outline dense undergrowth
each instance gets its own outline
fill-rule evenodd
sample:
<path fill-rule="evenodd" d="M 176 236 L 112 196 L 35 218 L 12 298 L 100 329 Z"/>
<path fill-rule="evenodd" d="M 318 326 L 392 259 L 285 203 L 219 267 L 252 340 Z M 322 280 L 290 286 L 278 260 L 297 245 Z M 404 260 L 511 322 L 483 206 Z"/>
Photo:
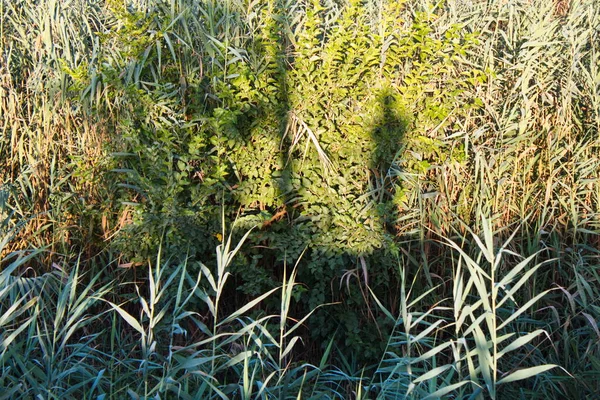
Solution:
<path fill-rule="evenodd" d="M 594 1 L 511 0 L 507 1 L 270 0 L 0 1 L 0 224 L 0 398 L 509 398 L 585 398 L 600 392 L 599 218 L 600 12 Z"/>

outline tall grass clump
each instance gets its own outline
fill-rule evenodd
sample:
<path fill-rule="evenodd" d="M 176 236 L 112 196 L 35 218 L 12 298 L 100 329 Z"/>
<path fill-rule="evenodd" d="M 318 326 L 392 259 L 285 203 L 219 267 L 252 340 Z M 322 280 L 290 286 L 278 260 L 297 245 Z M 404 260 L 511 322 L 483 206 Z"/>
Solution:
<path fill-rule="evenodd" d="M 545 324 L 531 312 L 539 308 L 539 303 L 552 289 L 543 290 L 532 298 L 519 294 L 531 278 L 545 263 L 531 264 L 540 254 L 522 257 L 509 250 L 508 246 L 518 230 L 501 246 L 496 245 L 490 219 L 482 218 L 483 238 L 473 234 L 477 250 L 475 258 L 468 255 L 461 245 L 450 239 L 444 241 L 458 253 L 451 283 L 451 299 L 444 299 L 436 293 L 444 290 L 443 283 L 421 294 L 413 295 L 414 280 L 409 286 L 405 279 L 401 287 L 399 313 L 396 317 L 375 297 L 377 304 L 396 326 L 387 343 L 385 355 L 381 360 L 372 379 L 365 388 L 366 393 L 375 392 L 379 398 L 423 398 L 432 399 L 453 396 L 460 398 L 508 398 L 516 394 L 513 382 L 524 380 L 532 382 L 545 372 L 557 368 L 554 364 L 542 363 L 544 347 L 548 346 L 549 332 L 538 327 Z M 532 398 L 536 395 L 525 386 L 518 386 L 518 392 Z M 439 301 L 432 305 L 423 301 L 432 295 Z M 535 362 L 528 361 L 522 357 L 527 354 Z M 406 277 L 406 270 L 401 265 L 401 274 Z M 506 260 L 515 257 L 515 261 Z"/>
<path fill-rule="evenodd" d="M 0 275 L 0 336 L 2 343 L 0 350 L 0 365 L 1 371 L 0 384 L 3 398 L 75 398 L 84 393 L 86 397 L 96 396 L 104 392 L 100 385 L 105 369 L 99 368 L 101 359 L 104 355 L 97 349 L 97 344 L 104 331 L 93 328 L 101 320 L 102 314 L 95 314 L 96 296 L 106 296 L 110 285 L 99 285 L 98 275 L 83 285 L 78 264 L 68 274 L 63 267 L 55 264 L 53 271 L 38 275 L 28 276 L 28 265 L 34 258 L 42 256 L 42 251 L 8 253 L 2 260 L 4 267 Z"/>
<path fill-rule="evenodd" d="M 214 270 L 202 264 L 198 276 L 191 275 L 186 264 L 177 265 L 167 277 L 160 254 L 144 288 L 136 286 L 137 296 L 131 304 L 111 302 L 119 288 L 115 281 L 100 284 L 107 271 L 100 271 L 88 280 L 79 275 L 79 266 L 75 266 L 69 276 L 56 265 L 57 271 L 31 279 L 17 272 L 40 252 L 10 255 L 0 277 L 0 306 L 2 386 L 4 398 L 28 398 L 41 396 L 47 398 L 124 398 L 142 398 L 166 396 L 181 398 L 257 398 L 318 396 L 335 397 L 336 390 L 325 383 L 319 383 L 327 355 L 318 366 L 293 361 L 293 349 L 301 339 L 295 333 L 311 314 L 295 321 L 289 314 L 294 292 L 296 269 L 292 271 L 281 287 L 271 290 L 229 314 L 221 315 L 219 305 L 224 293 L 223 288 L 230 276 L 228 266 L 244 241 L 231 250 L 231 235 L 224 244 L 216 249 L 219 261 Z M 277 292 L 280 303 L 280 313 L 252 318 L 248 312 Z M 212 319 L 208 320 L 194 309 L 194 299 L 206 303 Z M 174 299 L 166 297 L 173 285 L 176 289 Z M 209 285 L 206 290 L 201 284 L 205 279 Z"/>
<path fill-rule="evenodd" d="M 137 295 L 128 303 L 113 303 L 119 287 L 114 280 L 104 283 L 105 269 L 90 277 L 80 276 L 77 264 L 67 276 L 63 268 L 31 279 L 17 272 L 40 252 L 9 256 L 1 276 L 0 299 L 2 332 L 2 385 L 11 398 L 99 396 L 141 398 L 168 396 L 183 398 L 268 398 L 274 397 L 367 398 L 375 394 L 380 398 L 438 398 L 452 393 L 473 398 L 498 398 L 498 390 L 504 385 L 536 376 L 558 366 L 522 360 L 522 355 L 541 353 L 539 339 L 549 335 L 544 329 L 534 329 L 537 319 L 523 316 L 550 291 L 545 290 L 520 305 L 520 291 L 543 264 L 527 268 L 538 254 L 533 254 L 504 271 L 503 255 L 518 256 L 507 249 L 510 239 L 499 248 L 495 247 L 489 220 L 483 219 L 484 237 L 472 236 L 481 251 L 474 260 L 454 240 L 447 243 L 459 253 L 455 270 L 451 301 L 441 300 L 431 308 L 425 300 L 444 288 L 440 285 L 420 294 L 413 294 L 414 285 L 403 279 L 400 293 L 399 316 L 394 316 L 371 291 L 372 298 L 394 325 L 383 357 L 373 372 L 344 370 L 329 364 L 333 340 L 317 365 L 294 360 L 294 348 L 303 340 L 297 334 L 311 314 L 297 320 L 290 316 L 296 284 L 296 266 L 280 287 L 267 292 L 230 313 L 220 312 L 230 264 L 250 232 L 232 249 L 231 235 L 216 249 L 218 261 L 214 269 L 201 264 L 196 276 L 185 263 L 174 267 L 169 274 L 159 253 L 144 285 L 134 284 Z M 251 313 L 273 295 L 279 298 L 279 314 Z M 204 302 L 209 314 L 197 313 L 196 301 Z M 517 334 L 506 328 L 518 324 Z M 402 276 L 407 277 L 406 270 L 401 267 Z"/>
<path fill-rule="evenodd" d="M 0 138 L 0 182 L 9 192 L 8 205 L 26 225 L 11 244 L 14 248 L 50 246 L 51 254 L 67 254 L 77 247 L 92 255 L 102 247 L 102 240 L 113 234 L 116 223 L 111 210 L 110 197 L 101 175 L 108 167 L 105 144 L 110 140 L 109 134 L 111 123 L 101 115 L 93 112 L 88 103 L 81 101 L 81 94 L 87 90 L 82 85 L 83 76 L 88 73 L 88 66 L 98 52 L 98 33 L 104 30 L 103 2 L 76 1 L 72 2 L 50 1 L 38 2 L 20 1 L 1 1 L 0 8 L 1 27 L 0 32 L 0 112 L 2 123 Z"/>

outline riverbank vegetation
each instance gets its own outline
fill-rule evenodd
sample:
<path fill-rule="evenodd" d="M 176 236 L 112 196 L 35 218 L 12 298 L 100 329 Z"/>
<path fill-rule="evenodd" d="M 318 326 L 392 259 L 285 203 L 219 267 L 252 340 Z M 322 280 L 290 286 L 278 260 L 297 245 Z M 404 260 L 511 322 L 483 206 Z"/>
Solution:
<path fill-rule="evenodd" d="M 586 398 L 600 392 L 599 216 L 600 202 L 600 10 L 593 0 L 430 1 L 426 0 L 136 0 L 0 1 L 0 398 L 192 398 L 336 398 L 340 399 L 401 398 Z"/>

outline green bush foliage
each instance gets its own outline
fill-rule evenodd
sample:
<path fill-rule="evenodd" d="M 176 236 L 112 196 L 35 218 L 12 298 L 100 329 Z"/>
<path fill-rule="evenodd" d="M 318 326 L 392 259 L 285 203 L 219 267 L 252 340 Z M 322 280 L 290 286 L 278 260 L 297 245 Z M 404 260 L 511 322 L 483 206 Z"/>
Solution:
<path fill-rule="evenodd" d="M 344 298 L 344 304 L 314 317 L 313 334 L 325 340 L 341 322 L 345 327 L 347 345 L 370 358 L 379 355 L 382 335 L 389 327 L 364 304 L 364 291 L 339 282 L 356 277 L 379 293 L 388 292 L 397 280 L 395 262 L 398 211 L 407 192 L 417 190 L 390 173 L 395 169 L 414 176 L 424 176 L 432 165 L 465 161 L 462 149 L 448 149 L 437 133 L 461 114 L 455 110 L 466 90 L 485 81 L 484 73 L 461 63 L 461 56 L 477 42 L 476 35 L 455 26 L 435 36 L 430 26 L 437 14 L 429 12 L 407 13 L 402 2 L 386 2 L 379 19 L 372 20 L 365 3 L 355 0 L 335 14 L 318 0 L 301 4 L 303 18 L 294 21 L 297 11 L 273 0 L 253 9 L 252 20 L 232 4 L 215 5 L 212 18 L 227 14 L 233 21 L 211 28 L 208 16 L 201 16 L 197 26 L 188 26 L 182 15 L 197 12 L 192 3 L 175 10 L 159 3 L 149 14 L 114 5 L 112 17 L 117 28 L 101 38 L 120 52 L 97 56 L 107 97 L 124 98 L 125 108 L 116 128 L 119 135 L 116 158 L 123 200 L 132 207 L 132 222 L 117 240 L 118 249 L 134 263 L 152 256 L 164 235 L 169 254 L 207 259 L 218 242 L 222 213 L 228 226 L 236 217 L 244 228 L 258 225 L 234 270 L 238 279 L 238 289 L 249 295 L 261 294 L 280 281 L 283 263 L 296 260 L 307 247 L 298 275 L 307 288 L 301 300 L 310 307 Z M 371 319 L 372 337 L 360 337 L 357 329 Z M 183 63 L 183 58 L 196 58 L 195 63 Z"/>

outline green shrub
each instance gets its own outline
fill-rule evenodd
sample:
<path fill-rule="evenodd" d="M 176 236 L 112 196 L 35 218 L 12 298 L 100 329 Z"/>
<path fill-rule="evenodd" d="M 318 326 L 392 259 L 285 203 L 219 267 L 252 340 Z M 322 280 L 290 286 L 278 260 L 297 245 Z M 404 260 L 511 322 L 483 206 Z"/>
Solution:
<path fill-rule="evenodd" d="M 345 344 L 370 358 L 376 357 L 382 349 L 375 340 L 359 338 L 357 327 L 372 319 L 372 337 L 381 339 L 389 326 L 364 303 L 364 289 L 338 284 L 347 270 L 382 294 L 392 288 L 397 280 L 394 266 L 395 236 L 404 231 L 396 225 L 403 195 L 416 190 L 392 172 L 401 169 L 403 174 L 425 177 L 430 167 L 466 157 L 460 149 L 448 148 L 436 132 L 459 115 L 454 108 L 469 87 L 484 81 L 481 71 L 471 70 L 472 81 L 465 79 L 460 58 L 476 41 L 474 36 L 453 25 L 440 36 L 429 27 L 437 15 L 421 11 L 411 16 L 400 3 L 388 2 L 382 12 L 385 17 L 371 23 L 366 5 L 356 0 L 336 11 L 316 1 L 291 10 L 274 1 L 252 9 L 250 14 L 232 4 L 214 5 L 210 12 L 231 18 L 214 25 L 207 24 L 207 13 L 198 15 L 197 4 L 174 10 L 159 3 L 148 12 L 114 9 L 114 29 L 102 39 L 112 52 L 97 58 L 104 61 L 102 79 L 110 97 L 122 102 L 117 153 L 123 200 L 132 208 L 132 222 L 115 242 L 125 259 L 138 263 L 154 255 L 164 233 L 167 254 L 207 258 L 218 241 L 221 212 L 229 222 L 239 215 L 241 227 L 259 226 L 232 271 L 239 277 L 238 288 L 248 295 L 263 293 L 281 279 L 281 266 L 309 247 L 299 269 L 299 277 L 308 289 L 301 300 L 312 307 L 323 302 L 344 299 L 344 305 L 317 315 L 312 332 L 320 339 L 328 338 L 343 320 L 347 325 Z"/>

